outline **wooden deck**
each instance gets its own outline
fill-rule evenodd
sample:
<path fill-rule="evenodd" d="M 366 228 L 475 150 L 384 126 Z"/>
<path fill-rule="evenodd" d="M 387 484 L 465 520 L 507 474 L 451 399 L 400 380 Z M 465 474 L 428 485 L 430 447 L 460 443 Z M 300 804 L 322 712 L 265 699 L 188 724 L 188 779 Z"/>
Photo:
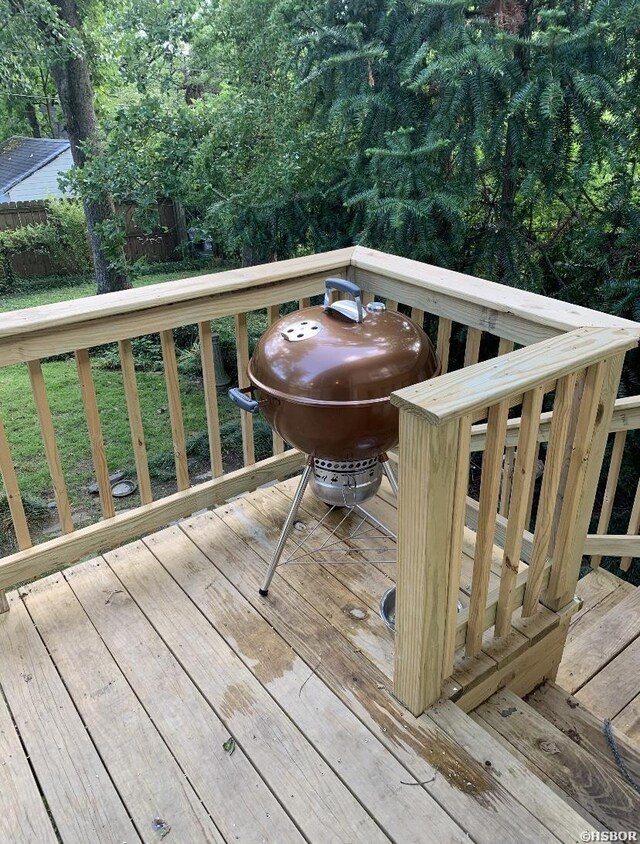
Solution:
<path fill-rule="evenodd" d="M 561 747 L 565 779 L 559 784 L 540 750 L 536 730 L 552 728 L 559 747 L 565 734 L 508 691 L 499 692 L 471 718 L 452 702 L 443 702 L 416 719 L 395 700 L 390 691 L 394 641 L 377 614 L 379 598 L 393 580 L 394 565 L 362 562 L 372 537 L 364 533 L 323 551 L 325 561 L 280 566 L 266 601 L 256 591 L 288 506 L 295 481 L 286 481 L 190 518 L 136 542 L 53 575 L 8 595 L 11 611 L 0 616 L 0 842 L 23 844 L 160 841 L 194 844 L 202 842 L 427 842 L 578 841 L 581 832 L 596 828 L 631 829 L 638 825 L 636 796 L 604 759 L 589 783 L 572 786 L 570 775 L 585 769 L 586 756 L 576 762 L 571 737 Z M 307 495 L 296 533 L 329 542 L 323 506 Z M 572 631 L 621 588 L 623 604 L 630 590 L 607 583 L 608 595 L 586 604 Z M 368 508 L 389 525 L 396 515 L 385 490 Z M 621 706 L 613 722 L 625 730 L 636 698 Z M 599 676 L 590 669 L 588 679 L 582 672 L 578 699 Z M 630 641 L 607 661 L 611 667 L 630 646 Z M 532 739 L 530 748 L 513 738 L 525 732 Z M 339 566 L 329 561 L 338 551 L 347 555 Z M 510 720 L 500 713 L 516 706 Z"/>

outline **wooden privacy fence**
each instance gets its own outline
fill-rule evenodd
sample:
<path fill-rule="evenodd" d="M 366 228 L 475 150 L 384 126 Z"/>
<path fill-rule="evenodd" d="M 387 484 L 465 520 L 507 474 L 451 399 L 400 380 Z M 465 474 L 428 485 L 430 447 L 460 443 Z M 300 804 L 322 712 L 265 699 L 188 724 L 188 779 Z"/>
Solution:
<path fill-rule="evenodd" d="M 127 260 L 132 262 L 143 257 L 150 261 L 169 261 L 176 257 L 176 249 L 180 241 L 178 224 L 174 203 L 170 201 L 158 202 L 159 227 L 148 235 L 134 222 L 136 206 L 129 204 L 118 210 L 124 212 L 126 228 L 125 253 Z M 18 229 L 24 226 L 47 222 L 48 218 L 46 201 L 32 201 L 0 203 L 0 231 Z M 14 273 L 18 276 L 27 278 L 52 275 L 62 271 L 45 253 L 27 251 L 12 256 L 11 261 Z"/>
<path fill-rule="evenodd" d="M 431 331 L 443 364 L 443 376 L 393 395 L 400 409 L 400 472 L 396 693 L 416 714 L 442 692 L 457 660 L 477 660 L 491 627 L 495 641 L 509 641 L 515 615 L 560 613 L 570 604 L 585 543 L 592 507 L 608 430 L 625 416 L 637 419 L 636 405 L 612 415 L 624 352 L 638 343 L 639 324 L 359 247 L 0 315 L 0 366 L 27 366 L 62 530 L 59 537 L 33 545 L 21 498 L 19 476 L 0 417 L 0 465 L 19 548 L 0 562 L 0 591 L 53 568 L 124 543 L 180 518 L 300 469 L 306 457 L 273 436 L 273 456 L 256 463 L 252 416 L 242 417 L 243 468 L 224 474 L 211 344 L 211 319 L 234 316 L 240 386 L 246 386 L 249 354 L 247 323 L 250 312 L 266 309 L 269 322 L 278 318 L 282 304 L 294 301 L 305 308 L 330 275 L 349 278 L 363 287 L 365 302 L 380 296 L 391 310 L 402 306 Z M 75 530 L 41 362 L 45 357 L 73 351 L 104 518 L 89 526 Z M 91 348 L 117 342 L 141 504 L 126 512 L 115 512 L 90 355 Z M 132 339 L 151 333 L 160 334 L 178 492 L 153 499 L 131 343 Z M 173 329 L 195 323 L 199 333 L 212 479 L 193 486 L 189 473 Z M 470 607 L 456 613 L 462 543 L 474 543 Z M 479 501 L 468 498 L 471 451 L 483 452 Z M 546 438 L 548 447 L 538 506 L 532 497 L 539 441 Z M 502 465 L 514 467 L 509 491 Z M 509 411 L 521 407 L 520 419 L 509 419 Z M 618 444 L 609 485 L 621 455 Z M 554 411 L 542 415 L 544 396 Z M 496 542 L 501 542 L 503 551 L 496 561 Z"/>

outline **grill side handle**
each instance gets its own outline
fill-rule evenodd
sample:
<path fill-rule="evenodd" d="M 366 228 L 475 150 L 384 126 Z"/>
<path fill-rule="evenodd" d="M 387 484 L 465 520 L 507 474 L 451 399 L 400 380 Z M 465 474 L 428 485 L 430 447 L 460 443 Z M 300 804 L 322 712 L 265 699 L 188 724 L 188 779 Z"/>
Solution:
<path fill-rule="evenodd" d="M 229 398 L 242 410 L 253 414 L 257 412 L 259 408 L 259 403 L 246 394 L 241 388 L 231 388 L 228 392 Z M 253 388 L 248 388 L 246 389 L 250 390 Z"/>

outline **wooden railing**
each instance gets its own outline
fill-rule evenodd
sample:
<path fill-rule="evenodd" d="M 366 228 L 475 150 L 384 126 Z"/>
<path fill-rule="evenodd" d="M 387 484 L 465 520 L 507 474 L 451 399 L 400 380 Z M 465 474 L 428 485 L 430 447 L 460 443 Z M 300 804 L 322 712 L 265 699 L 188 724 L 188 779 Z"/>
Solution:
<path fill-rule="evenodd" d="M 400 309 L 429 331 L 442 362 L 443 376 L 395 394 L 401 418 L 396 693 L 417 713 L 439 694 L 461 652 L 475 659 L 486 636 L 503 637 L 512 629 L 514 613 L 531 614 L 540 606 L 558 609 L 571 600 L 582 553 L 628 555 L 637 553 L 638 497 L 630 515 L 629 536 L 606 536 L 626 430 L 640 426 L 640 399 L 614 401 L 624 351 L 638 343 L 638 324 L 478 279 L 358 247 L 304 258 L 0 315 L 0 366 L 21 365 L 27 367 L 60 522 L 61 536 L 33 545 L 20 494 L 20 466 L 16 468 L 0 417 L 0 469 L 9 503 L 18 550 L 0 561 L 0 592 L 21 581 L 148 533 L 178 518 L 295 471 L 306 459 L 273 434 L 273 456 L 256 463 L 253 424 L 249 415 L 241 419 L 243 468 L 224 473 L 211 338 L 211 320 L 234 316 L 239 382 L 247 386 L 248 313 L 265 308 L 269 324 L 278 318 L 281 304 L 294 301 L 305 308 L 329 275 L 347 277 L 362 286 L 365 302 L 381 297 L 390 310 Z M 74 352 L 103 519 L 75 530 L 41 362 L 46 357 Z M 90 349 L 106 343 L 117 343 L 141 504 L 125 513 L 114 510 Z M 131 340 L 150 333 L 159 333 L 178 491 L 154 500 Z M 173 329 L 197 324 L 212 479 L 193 486 L 189 473 Z M 609 429 L 615 438 L 598 535 L 586 536 Z M 470 527 L 476 533 L 470 606 L 457 613 L 462 546 L 468 551 Z M 499 587 L 490 587 L 489 570 L 495 566 L 496 544 L 502 548 Z M 548 442 L 542 478 L 534 489 L 541 442 Z"/>
<path fill-rule="evenodd" d="M 512 612 L 521 606 L 524 617 L 534 613 L 544 587 L 543 603 L 556 611 L 572 601 L 625 351 L 637 345 L 637 334 L 626 329 L 578 329 L 564 335 L 396 393 L 392 400 L 400 409 L 400 481 L 396 615 L 396 693 L 416 715 L 441 694 L 442 680 L 452 674 L 455 649 L 462 637 L 467 656 L 476 657 L 481 653 L 484 631 L 493 626 L 496 638 L 510 633 Z M 480 491 L 471 594 L 468 612 L 457 613 L 461 556 L 468 490 L 471 425 L 478 416 L 488 418 Z M 507 520 L 499 592 L 489 600 L 489 584 L 509 409 L 520 404 L 523 408 L 516 455 L 513 486 Z M 530 493 L 535 477 L 537 435 L 544 395 L 555 393 L 548 454 L 528 570 L 524 582 L 518 583 L 518 571 Z"/>

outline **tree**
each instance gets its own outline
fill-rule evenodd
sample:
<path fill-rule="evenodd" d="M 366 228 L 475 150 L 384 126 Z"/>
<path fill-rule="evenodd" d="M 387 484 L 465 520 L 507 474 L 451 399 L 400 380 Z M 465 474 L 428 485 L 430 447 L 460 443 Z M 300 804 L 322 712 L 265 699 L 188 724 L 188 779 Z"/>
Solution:
<path fill-rule="evenodd" d="M 4 31 L 3 40 L 8 49 L 18 56 L 32 50 L 44 50 L 57 91 L 65 122 L 75 166 L 80 173 L 87 160 L 87 150 L 90 145 L 95 155 L 98 138 L 93 92 L 83 33 L 83 24 L 76 0 L 6 0 L 5 17 L 9 24 Z M 98 293 L 125 289 L 131 286 L 115 219 L 114 203 L 106 185 L 100 191 L 84 197 L 84 207 L 92 253 Z"/>

